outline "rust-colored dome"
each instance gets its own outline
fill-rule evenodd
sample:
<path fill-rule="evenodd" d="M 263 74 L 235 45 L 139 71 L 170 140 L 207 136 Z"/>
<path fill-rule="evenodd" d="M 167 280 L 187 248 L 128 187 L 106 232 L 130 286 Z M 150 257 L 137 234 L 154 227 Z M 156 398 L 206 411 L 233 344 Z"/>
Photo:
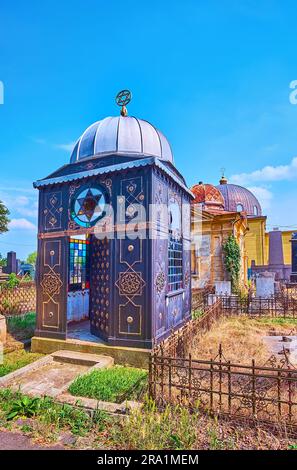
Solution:
<path fill-rule="evenodd" d="M 224 199 L 219 189 L 214 186 L 210 184 L 204 184 L 201 182 L 193 186 L 191 190 L 195 197 L 193 204 L 203 204 L 206 209 L 219 209 L 224 210 Z"/>

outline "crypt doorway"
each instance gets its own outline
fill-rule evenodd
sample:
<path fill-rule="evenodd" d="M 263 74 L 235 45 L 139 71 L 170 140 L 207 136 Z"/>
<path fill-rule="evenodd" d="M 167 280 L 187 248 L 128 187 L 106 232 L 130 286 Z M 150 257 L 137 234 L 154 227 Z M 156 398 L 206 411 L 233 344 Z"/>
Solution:
<path fill-rule="evenodd" d="M 110 248 L 108 238 L 98 239 L 94 234 L 69 237 L 69 255 L 68 284 L 67 307 L 67 337 L 69 338 L 93 341 L 98 341 L 99 338 L 107 341 L 109 332 L 108 323 L 110 312 Z"/>

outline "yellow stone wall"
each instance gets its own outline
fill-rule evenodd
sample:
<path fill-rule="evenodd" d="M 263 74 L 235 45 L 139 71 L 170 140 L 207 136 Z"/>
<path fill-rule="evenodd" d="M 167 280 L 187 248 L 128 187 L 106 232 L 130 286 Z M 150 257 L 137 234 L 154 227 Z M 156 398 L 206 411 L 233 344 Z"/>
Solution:
<path fill-rule="evenodd" d="M 282 234 L 283 249 L 284 257 L 284 264 L 291 264 L 291 243 L 290 241 L 292 237 L 292 234 L 297 231 L 297 230 L 293 230 L 295 231 L 283 231 Z"/>
<path fill-rule="evenodd" d="M 245 248 L 247 259 L 247 264 L 249 268 L 253 259 L 257 265 L 264 265 L 267 256 L 265 242 L 265 237 L 266 217 L 254 217 L 252 218 L 248 218 L 248 227 L 249 229 L 245 236 Z"/>

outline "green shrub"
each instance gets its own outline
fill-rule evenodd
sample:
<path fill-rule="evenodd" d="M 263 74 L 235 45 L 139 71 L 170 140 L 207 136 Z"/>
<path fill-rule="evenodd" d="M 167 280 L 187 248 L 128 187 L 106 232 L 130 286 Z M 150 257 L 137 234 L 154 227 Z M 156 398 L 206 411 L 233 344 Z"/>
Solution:
<path fill-rule="evenodd" d="M 15 418 L 22 417 L 31 417 L 35 416 L 37 412 L 40 405 L 40 399 L 38 398 L 32 398 L 27 396 L 23 396 L 13 401 L 11 407 L 6 416 L 6 420 L 11 420 Z"/>
<path fill-rule="evenodd" d="M 225 267 L 227 271 L 230 275 L 232 288 L 233 292 L 238 288 L 241 263 L 241 257 L 240 248 L 234 236 L 235 235 L 230 235 L 227 240 L 222 247 L 224 255 L 224 261 Z"/>
<path fill-rule="evenodd" d="M 192 312 L 192 319 L 195 320 L 201 317 L 202 317 L 203 313 L 204 313 L 203 310 L 199 309 Z"/>
<path fill-rule="evenodd" d="M 15 273 L 11 273 L 10 275 L 9 273 L 8 279 L 5 283 L 5 287 L 12 289 L 16 287 L 20 284 L 20 281 Z"/>
<path fill-rule="evenodd" d="M 126 399 L 138 399 L 142 392 L 143 393 L 147 383 L 147 373 L 145 370 L 128 367 L 115 366 L 109 369 L 94 370 L 88 374 L 77 378 L 69 387 L 69 392 L 76 396 L 81 396 L 98 399 L 99 400 L 121 403 Z"/>

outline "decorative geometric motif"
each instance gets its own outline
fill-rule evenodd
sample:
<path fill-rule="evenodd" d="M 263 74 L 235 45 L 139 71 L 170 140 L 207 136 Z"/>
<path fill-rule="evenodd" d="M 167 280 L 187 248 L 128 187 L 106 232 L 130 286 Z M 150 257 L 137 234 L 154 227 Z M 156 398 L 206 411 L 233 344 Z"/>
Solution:
<path fill-rule="evenodd" d="M 75 221 L 71 219 L 71 201 L 72 197 L 77 190 L 81 187 L 81 184 L 77 183 L 73 183 L 69 188 L 69 192 L 68 211 L 68 229 L 70 230 L 74 230 L 79 228 L 79 226 Z"/>
<path fill-rule="evenodd" d="M 127 271 L 119 273 L 119 278 L 116 283 L 116 285 L 119 289 L 119 295 L 131 296 L 142 295 L 142 289 L 145 284 L 142 278 L 141 274 L 134 271 Z"/>
<path fill-rule="evenodd" d="M 60 293 L 60 288 L 61 288 L 63 284 L 60 277 L 60 274 L 57 273 L 50 268 L 51 270 L 47 273 L 43 275 L 43 280 L 42 278 L 41 284 L 43 291 L 43 293 L 48 295 L 51 298 L 55 295 Z"/>
<path fill-rule="evenodd" d="M 142 177 L 137 177 L 125 180 L 122 180 L 121 185 L 121 193 L 118 201 L 122 204 L 125 200 L 125 212 L 124 212 L 127 220 L 120 219 L 120 222 L 125 222 L 134 217 L 136 212 L 138 212 L 135 207 L 135 205 L 143 204 L 144 199 L 145 199 L 143 191 L 143 182 Z"/>
<path fill-rule="evenodd" d="M 62 192 L 60 191 L 58 192 L 50 193 L 46 194 L 45 199 L 45 207 L 43 212 L 44 216 L 44 224 L 45 230 L 57 229 L 61 229 L 61 224 L 63 208 L 62 203 Z"/>
<path fill-rule="evenodd" d="M 106 178 L 106 179 L 99 182 L 104 185 L 105 185 L 109 192 L 109 194 L 111 194 L 112 184 L 112 180 L 110 178 Z"/>
<path fill-rule="evenodd" d="M 166 281 L 165 274 L 164 272 L 159 272 L 156 277 L 155 283 L 157 292 L 159 293 L 162 292 L 165 286 Z"/>

